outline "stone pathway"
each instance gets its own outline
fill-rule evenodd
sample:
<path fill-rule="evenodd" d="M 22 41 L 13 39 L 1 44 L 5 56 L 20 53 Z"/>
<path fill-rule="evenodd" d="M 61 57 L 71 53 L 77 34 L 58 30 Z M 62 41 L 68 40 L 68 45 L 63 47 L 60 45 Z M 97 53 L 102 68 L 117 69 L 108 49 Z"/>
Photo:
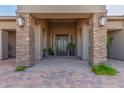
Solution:
<path fill-rule="evenodd" d="M 112 59 L 107 61 L 110 63 L 108 64 L 116 68 L 119 72 L 117 76 L 96 76 L 93 72 L 92 74 L 91 69 L 88 63 L 89 62 L 83 61 L 75 57 L 66 57 L 62 56 L 64 57 L 48 57 L 41 61 L 36 61 L 36 64 L 29 68 L 24 72 L 16 72 L 14 71 L 15 67 L 15 59 L 11 59 L 2 61 L 0 61 L 0 87 L 2 87 L 9 88 L 7 87 L 21 88 L 21 87 L 25 88 L 25 87 L 29 88 L 40 87 L 38 88 L 49 87 L 62 88 L 66 87 L 73 88 L 97 88 L 106 87 L 104 88 L 113 87 L 124 87 L 124 61 L 114 60 Z"/>

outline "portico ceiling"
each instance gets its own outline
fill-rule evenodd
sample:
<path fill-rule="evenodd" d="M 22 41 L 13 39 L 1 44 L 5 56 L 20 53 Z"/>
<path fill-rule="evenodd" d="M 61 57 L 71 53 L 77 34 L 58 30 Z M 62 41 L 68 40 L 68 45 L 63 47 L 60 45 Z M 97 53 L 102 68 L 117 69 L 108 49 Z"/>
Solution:
<path fill-rule="evenodd" d="M 43 18 L 48 19 L 53 19 L 53 18 L 55 19 L 62 18 L 60 19 L 64 18 L 62 19 L 69 18 L 74 19 L 72 18 L 76 19 L 74 18 L 88 18 L 92 15 L 89 13 L 32 13 L 32 15 L 34 18 L 41 19 L 45 19 Z"/>
<path fill-rule="evenodd" d="M 78 22 L 80 20 L 84 21 L 88 19 L 85 18 L 81 18 L 83 19 L 48 19 L 48 23 L 73 23 L 73 24 Z"/>
<path fill-rule="evenodd" d="M 76 23 L 77 19 L 50 19 L 49 18 L 48 23 Z"/>

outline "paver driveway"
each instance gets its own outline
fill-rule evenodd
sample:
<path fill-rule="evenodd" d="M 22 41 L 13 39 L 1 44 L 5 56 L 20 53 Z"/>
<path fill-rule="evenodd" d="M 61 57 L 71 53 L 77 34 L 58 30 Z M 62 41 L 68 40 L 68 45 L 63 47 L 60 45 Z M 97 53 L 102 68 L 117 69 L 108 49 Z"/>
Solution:
<path fill-rule="evenodd" d="M 117 76 L 96 76 L 93 72 L 92 74 L 91 69 L 89 65 L 86 61 L 83 61 L 75 57 L 49 57 L 39 62 L 37 60 L 37 64 L 33 65 L 32 67 L 27 69 L 25 72 L 16 72 L 14 71 L 15 63 L 15 59 L 11 59 L 2 61 L 0 61 L 0 87 L 124 87 L 124 61 L 113 60 L 109 60 L 109 65 L 111 65 L 118 69 L 119 72 Z"/>

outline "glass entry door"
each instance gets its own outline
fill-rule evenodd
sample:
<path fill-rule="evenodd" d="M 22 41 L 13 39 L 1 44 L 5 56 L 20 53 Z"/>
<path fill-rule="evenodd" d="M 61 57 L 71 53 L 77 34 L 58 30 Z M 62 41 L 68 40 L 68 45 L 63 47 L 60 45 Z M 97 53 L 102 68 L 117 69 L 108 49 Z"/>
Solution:
<path fill-rule="evenodd" d="M 57 35 L 56 38 L 56 46 L 57 50 L 56 48 L 56 54 L 59 55 L 66 55 L 67 54 L 67 50 L 68 40 L 68 35 Z"/>

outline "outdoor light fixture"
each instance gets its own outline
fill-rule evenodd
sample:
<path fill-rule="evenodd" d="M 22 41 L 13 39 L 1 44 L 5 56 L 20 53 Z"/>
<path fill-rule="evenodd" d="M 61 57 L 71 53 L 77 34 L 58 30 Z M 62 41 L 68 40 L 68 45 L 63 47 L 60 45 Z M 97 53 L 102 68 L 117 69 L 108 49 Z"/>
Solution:
<path fill-rule="evenodd" d="M 21 15 L 17 17 L 17 21 L 19 26 L 22 27 L 24 26 L 25 18 L 24 20 L 24 16 L 23 18 Z"/>
<path fill-rule="evenodd" d="M 100 26 L 104 26 L 106 21 L 106 16 L 102 16 L 100 17 L 99 18 L 99 24 Z"/>

